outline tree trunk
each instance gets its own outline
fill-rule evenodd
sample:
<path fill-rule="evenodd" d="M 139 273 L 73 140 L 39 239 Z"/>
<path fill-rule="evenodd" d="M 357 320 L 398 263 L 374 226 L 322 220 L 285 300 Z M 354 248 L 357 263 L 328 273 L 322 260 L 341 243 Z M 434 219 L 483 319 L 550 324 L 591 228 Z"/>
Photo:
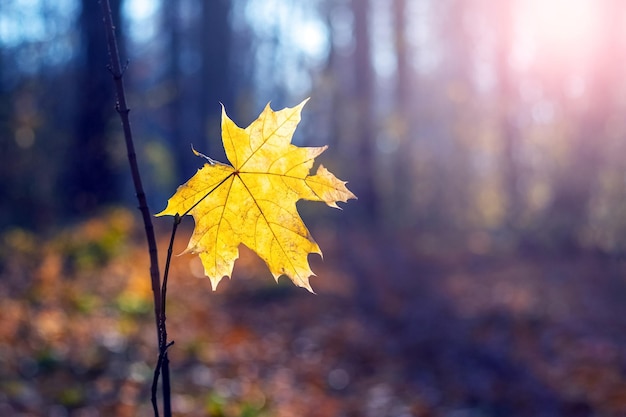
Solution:
<path fill-rule="evenodd" d="M 504 0 L 499 2 L 499 6 L 493 9 L 495 13 L 492 18 L 494 22 L 494 36 L 497 40 L 496 61 L 496 69 L 499 85 L 498 106 L 500 110 L 500 135 L 502 140 L 501 159 L 502 185 L 506 198 L 506 213 L 503 226 L 512 231 L 518 227 L 523 201 L 521 194 L 520 183 L 519 142 L 519 130 L 515 123 L 516 115 L 517 91 L 512 77 L 509 59 L 512 47 L 514 26 L 511 0 Z"/>
<path fill-rule="evenodd" d="M 99 4 L 92 0 L 82 0 L 82 9 L 79 19 L 82 47 L 78 64 L 82 67 L 76 81 L 79 85 L 77 98 L 78 108 L 76 119 L 74 144 L 69 154 L 66 185 L 68 211 L 77 214 L 87 214 L 97 208 L 118 200 L 118 180 L 109 150 L 113 147 L 109 143 L 108 128 L 111 112 L 111 105 L 114 101 L 107 65 L 106 44 L 105 33 L 101 24 L 102 19 Z M 119 1 L 111 1 L 114 21 L 120 26 L 120 9 Z"/>
<path fill-rule="evenodd" d="M 355 183 L 355 188 L 366 222 L 372 222 L 377 220 L 377 196 L 374 175 L 374 134 L 375 124 L 372 120 L 374 116 L 371 108 L 373 100 L 374 77 L 371 58 L 370 28 L 368 18 L 370 8 L 368 0 L 352 0 L 352 7 L 354 18 L 354 27 L 355 47 L 353 56 L 355 81 L 353 98 L 357 114 L 357 127 L 355 131 L 358 136 L 358 142 L 357 157 L 361 168 L 358 172 L 360 176 Z"/>
<path fill-rule="evenodd" d="M 231 8 L 231 0 L 215 0 L 208 2 L 203 2 L 202 36 L 201 43 L 202 62 L 201 103 L 202 132 L 205 136 L 206 152 L 214 158 L 221 160 L 225 157 L 221 140 L 221 110 L 220 103 L 224 105 L 229 114 L 235 113 L 233 89 L 230 77 L 231 71 L 231 53 L 232 35 L 229 21 Z"/>

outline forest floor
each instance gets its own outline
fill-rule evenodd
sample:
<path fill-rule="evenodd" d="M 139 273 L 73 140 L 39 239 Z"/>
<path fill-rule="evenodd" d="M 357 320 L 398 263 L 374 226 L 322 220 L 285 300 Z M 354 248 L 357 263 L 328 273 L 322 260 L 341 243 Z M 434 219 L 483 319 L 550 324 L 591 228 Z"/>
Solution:
<path fill-rule="evenodd" d="M 264 264 L 244 247 L 231 280 L 225 280 L 213 293 L 196 256 L 184 254 L 173 259 L 168 295 L 167 320 L 169 336 L 175 343 L 170 349 L 173 409 L 176 416 L 273 417 L 546 416 L 626 416 L 626 269 L 623 260 L 582 252 L 575 255 L 466 253 L 461 251 L 424 253 L 407 237 L 380 238 L 357 231 L 337 232 L 322 226 L 311 230 L 324 252 L 324 260 L 311 256 L 311 263 L 318 276 L 311 279 L 316 296 L 282 278 L 276 285 Z M 132 214 L 116 209 L 106 215 L 63 230 L 48 238 L 15 229 L 0 236 L 0 416 L 151 416 L 150 387 L 156 356 L 156 337 L 145 243 Z M 169 237 L 165 227 L 158 226 L 162 259 Z M 190 232 L 183 227 L 174 252 L 183 250 Z"/>

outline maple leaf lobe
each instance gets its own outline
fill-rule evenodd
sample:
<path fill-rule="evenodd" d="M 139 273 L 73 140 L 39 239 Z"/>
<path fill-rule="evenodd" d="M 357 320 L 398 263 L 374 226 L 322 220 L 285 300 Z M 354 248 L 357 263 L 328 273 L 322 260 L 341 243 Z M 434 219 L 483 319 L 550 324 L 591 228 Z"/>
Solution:
<path fill-rule="evenodd" d="M 276 280 L 282 275 L 286 275 L 297 285 L 312 291 L 308 278 L 315 275 L 310 268 L 307 257 L 309 253 L 323 254 L 297 212 L 296 202 L 300 200 L 322 201 L 331 207 L 339 208 L 336 202 L 346 202 L 357 197 L 347 189 L 346 185 L 320 164 L 315 175 L 309 174 L 315 160 L 327 147 L 297 147 L 290 142 L 300 119 L 301 110 L 308 99 L 294 107 L 273 111 L 268 103 L 258 118 L 245 129 L 240 128 L 228 117 L 222 105 L 222 139 L 226 155 L 232 166 L 220 163 L 206 164 L 191 178 L 177 189 L 164 210 L 156 215 L 192 215 L 196 224 L 185 253 L 198 253 L 214 290 L 223 277 L 230 277 L 239 252 L 239 244 L 245 244 L 264 260 Z"/>

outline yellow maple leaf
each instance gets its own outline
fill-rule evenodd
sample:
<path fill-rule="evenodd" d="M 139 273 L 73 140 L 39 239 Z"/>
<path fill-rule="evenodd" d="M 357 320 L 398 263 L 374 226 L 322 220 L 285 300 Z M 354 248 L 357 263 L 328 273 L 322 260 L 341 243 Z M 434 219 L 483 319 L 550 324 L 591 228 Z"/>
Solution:
<path fill-rule="evenodd" d="M 166 208 L 156 216 L 192 214 L 196 224 L 185 253 L 198 253 L 214 290 L 222 278 L 231 275 L 235 261 L 239 255 L 238 245 L 243 244 L 257 253 L 266 263 L 275 279 L 284 274 L 296 284 L 311 291 L 309 277 L 313 275 L 307 259 L 309 253 L 323 254 L 297 212 L 296 202 L 301 199 L 324 202 L 331 207 L 339 208 L 336 203 L 356 198 L 341 181 L 320 164 L 315 175 L 309 174 L 315 160 L 327 147 L 299 147 L 290 143 L 300 117 L 301 111 L 307 100 L 294 107 L 274 112 L 268 104 L 258 118 L 245 129 L 238 127 L 227 115 L 222 106 L 222 138 L 226 155 L 232 166 L 216 162 L 195 151 L 196 155 L 205 157 L 209 161 L 170 198 Z"/>

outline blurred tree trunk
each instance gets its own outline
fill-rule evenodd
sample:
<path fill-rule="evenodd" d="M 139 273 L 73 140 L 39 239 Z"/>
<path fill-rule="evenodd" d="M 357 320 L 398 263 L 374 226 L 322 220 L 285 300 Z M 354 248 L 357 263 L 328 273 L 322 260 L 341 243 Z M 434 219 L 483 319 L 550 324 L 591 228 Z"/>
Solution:
<path fill-rule="evenodd" d="M 339 20 L 337 13 L 347 13 L 344 9 L 340 9 L 336 2 L 325 2 L 326 25 L 329 29 L 329 53 L 323 73 L 321 87 L 327 89 L 328 99 L 328 105 L 326 111 L 330 126 L 331 133 L 325 143 L 332 149 L 336 149 L 345 158 L 353 154 L 353 143 L 357 142 L 351 138 L 354 134 L 352 130 L 354 123 L 346 123 L 346 119 L 353 121 L 356 110 L 352 107 L 350 98 L 354 71 L 352 67 L 351 54 L 347 53 L 347 47 L 343 45 L 338 46 L 335 37 L 334 21 Z M 352 164 L 350 174 L 358 170 L 357 164 Z"/>
<path fill-rule="evenodd" d="M 223 160 L 224 156 L 223 147 L 221 143 L 221 110 L 220 103 L 224 105 L 229 114 L 235 113 L 233 86 L 231 79 L 231 48 L 233 37 L 230 21 L 230 16 L 232 4 L 231 0 L 202 1 L 202 36 L 201 43 L 202 63 L 201 102 L 201 114 L 203 127 L 202 131 L 206 139 L 206 152 L 216 159 Z"/>
<path fill-rule="evenodd" d="M 110 150 L 114 147 L 108 134 L 108 125 L 111 118 L 114 99 L 110 74 L 107 70 L 108 59 L 106 45 L 105 32 L 102 26 L 102 12 L 98 2 L 91 0 L 81 0 L 82 9 L 78 22 L 82 46 L 78 60 L 80 69 L 78 77 L 74 82 L 78 83 L 77 111 L 75 122 L 75 136 L 68 155 L 66 177 L 66 187 L 68 210 L 74 213 L 88 213 L 99 207 L 116 201 L 118 197 L 118 181 Z M 118 32 L 120 25 L 120 1 L 111 1 L 113 20 L 117 23 Z"/>
<path fill-rule="evenodd" d="M 412 93 L 411 84 L 411 73 L 408 58 L 409 53 L 407 45 L 406 31 L 407 25 L 407 0 L 393 0 L 393 22 L 394 42 L 396 62 L 396 68 L 395 99 L 397 107 L 401 112 L 406 114 L 411 104 Z"/>
<path fill-rule="evenodd" d="M 221 102 L 232 115 L 234 104 L 232 84 L 230 77 L 231 61 L 232 29 L 230 24 L 231 0 L 196 1 L 192 6 L 198 10 L 199 14 L 190 17 L 188 21 L 181 22 L 179 12 L 179 0 L 167 4 L 171 12 L 165 11 L 165 20 L 171 22 L 170 35 L 170 77 L 176 96 L 171 102 L 172 132 L 171 140 L 176 164 L 177 175 L 182 182 L 195 173 L 202 162 L 191 153 L 191 143 L 199 151 L 224 162 L 224 152 L 221 143 Z M 181 63 L 184 53 L 191 64 Z M 180 67 L 189 64 L 192 68 Z M 192 67 L 199 61 L 197 69 Z"/>
<path fill-rule="evenodd" d="M 180 0 L 171 0 L 162 7 L 162 26 L 167 32 L 167 47 L 165 52 L 167 59 L 166 87 L 169 97 L 166 110 L 167 114 L 166 135 L 172 149 L 175 160 L 177 178 L 181 181 L 185 181 L 192 172 L 191 167 L 186 170 L 182 168 L 189 162 L 191 151 L 190 146 L 183 132 L 183 101 L 181 96 L 183 91 L 180 66 L 181 42 Z"/>
<path fill-rule="evenodd" d="M 368 22 L 370 5 L 368 0 L 352 0 L 352 9 L 354 16 L 354 33 L 355 45 L 353 54 L 354 72 L 354 87 L 353 96 L 357 119 L 356 133 L 358 137 L 356 156 L 359 162 L 358 178 L 355 182 L 355 193 L 359 199 L 359 204 L 363 211 L 364 220 L 371 223 L 377 220 L 377 197 L 374 174 L 374 148 L 375 130 L 374 115 L 372 109 L 373 100 L 374 78 L 371 57 L 370 26 Z"/>
<path fill-rule="evenodd" d="M 522 211 L 523 199 L 521 195 L 520 182 L 519 138 L 520 134 L 516 121 L 517 105 L 517 94 L 509 60 L 511 54 L 513 39 L 514 22 L 512 8 L 512 0 L 502 0 L 492 10 L 492 18 L 496 42 L 496 71 L 499 87 L 498 106 L 500 110 L 500 133 L 502 141 L 501 158 L 502 185 L 506 198 L 504 226 L 512 232 L 519 226 L 519 218 Z"/>
<path fill-rule="evenodd" d="M 468 208 L 475 205 L 475 172 L 471 166 L 472 140 L 476 130 L 468 128 L 476 123 L 476 108 L 472 100 L 473 88 L 472 71 L 473 57 L 471 47 L 473 34 L 468 24 L 468 16 L 471 12 L 472 2 L 464 0 L 450 0 L 437 3 L 439 17 L 438 32 L 445 53 L 437 81 L 444 89 L 427 109 L 433 111 L 428 116 L 436 121 L 445 120 L 445 123 L 435 122 L 429 148 L 433 150 L 435 191 L 432 195 L 431 216 L 431 224 L 440 232 L 457 232 L 468 226 Z"/>
<path fill-rule="evenodd" d="M 380 217 L 378 196 L 374 177 L 376 168 L 374 151 L 375 129 L 373 105 L 374 95 L 374 75 L 371 56 L 370 27 L 369 21 L 371 9 L 370 0 L 351 0 L 351 9 L 354 18 L 353 23 L 354 48 L 350 57 L 352 66 L 351 89 L 348 103 L 355 115 L 353 129 L 345 133 L 356 136 L 349 141 L 355 146 L 352 154 L 355 161 L 353 174 L 354 182 L 354 191 L 359 200 L 356 210 L 358 224 L 366 224 L 374 230 L 379 226 Z M 380 276 L 370 273 L 377 268 L 377 257 L 372 258 L 366 254 L 368 247 L 367 239 L 360 238 L 360 247 L 350 250 L 348 258 L 350 268 L 355 278 L 356 298 L 359 308 L 372 319 L 377 317 L 381 308 L 381 301 L 379 288 Z"/>
<path fill-rule="evenodd" d="M 413 164 L 413 153 L 411 147 L 414 138 L 411 137 L 411 132 L 415 132 L 417 125 L 411 116 L 415 94 L 412 81 L 412 72 L 409 65 L 409 49 L 406 35 L 407 27 L 407 0 L 394 0 L 392 13 L 393 39 L 395 52 L 396 68 L 394 95 L 394 112 L 388 134 L 396 147 L 393 156 L 392 176 L 389 188 L 393 188 L 392 194 L 391 211 L 387 216 L 396 226 L 408 224 L 412 220 L 412 189 L 407 192 L 406 179 L 413 177 L 415 173 L 411 168 Z"/>
<path fill-rule="evenodd" d="M 13 100 L 12 94 L 5 85 L 5 57 L 6 51 L 0 49 L 0 137 L 4 138 L 0 143 L 0 178 L 8 179 L 11 178 L 11 173 L 16 171 L 13 163 L 16 159 L 13 150 L 15 147 L 14 133 L 10 127 L 10 122 L 12 114 L 11 107 Z M 14 201 L 11 190 L 12 186 L 11 181 L 4 180 L 0 182 L 0 194 L 6 199 L 13 202 L 13 204 L 0 204 L 0 229 L 10 225 L 14 220 L 13 214 L 15 201 Z M 2 14 L 2 6 L 0 3 L 0 17 Z"/>

